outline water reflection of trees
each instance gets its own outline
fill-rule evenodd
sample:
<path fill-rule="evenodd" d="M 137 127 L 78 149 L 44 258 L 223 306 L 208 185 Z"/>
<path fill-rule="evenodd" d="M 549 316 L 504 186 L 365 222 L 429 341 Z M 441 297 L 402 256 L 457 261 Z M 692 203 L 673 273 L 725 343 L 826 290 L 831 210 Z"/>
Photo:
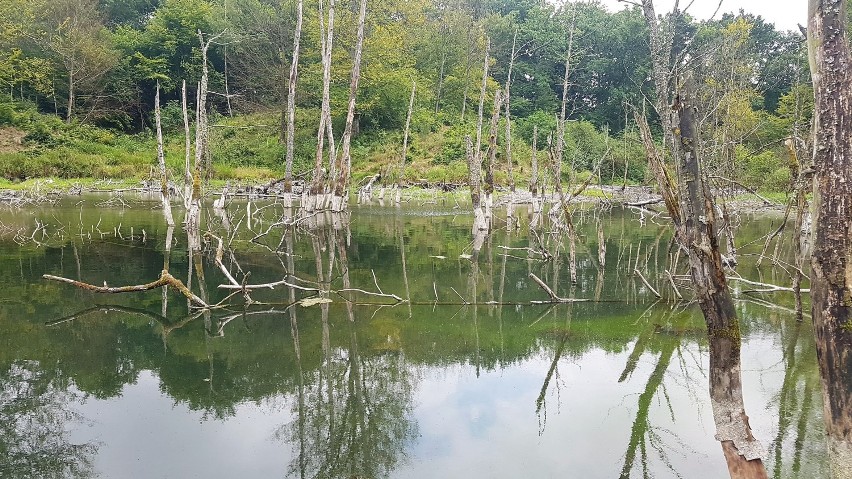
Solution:
<path fill-rule="evenodd" d="M 0 374 L 0 459 L 0 477 L 29 477 L 50 478 L 73 477 L 93 477 L 92 460 L 97 448 L 93 443 L 75 444 L 69 436 L 69 425 L 80 421 L 80 416 L 71 409 L 71 403 L 78 399 L 77 395 L 69 391 L 68 381 L 59 370 L 43 368 L 38 362 L 21 360 L 13 363 Z"/>

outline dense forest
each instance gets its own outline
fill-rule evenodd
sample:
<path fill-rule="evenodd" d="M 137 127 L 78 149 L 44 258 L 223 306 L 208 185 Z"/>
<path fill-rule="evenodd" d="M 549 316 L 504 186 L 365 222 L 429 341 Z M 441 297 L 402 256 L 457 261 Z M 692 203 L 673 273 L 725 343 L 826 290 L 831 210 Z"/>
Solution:
<path fill-rule="evenodd" d="M 155 163 L 153 111 L 156 85 L 162 87 L 162 123 L 166 138 L 166 160 L 175 177 L 180 177 L 185 145 L 180 91 L 185 80 L 192 123 L 203 67 L 202 42 L 208 42 L 210 152 L 214 178 L 280 178 L 284 171 L 288 87 L 298 12 L 302 5 L 295 0 L 1 0 L 0 19 L 0 129 L 0 177 L 16 181 L 29 177 L 144 177 Z M 482 85 L 486 85 L 485 116 L 489 118 L 495 91 L 510 100 L 500 111 L 496 182 L 508 182 L 506 155 L 516 177 L 529 178 L 534 131 L 538 132 L 537 150 L 545 151 L 563 113 L 568 121 L 564 130 L 563 176 L 594 169 L 603 183 L 646 182 L 645 154 L 633 119 L 633 111 L 646 112 L 656 137 L 664 136 L 656 110 L 647 18 L 637 4 L 612 13 L 596 1 L 554 4 L 539 0 L 375 0 L 367 2 L 361 72 L 353 123 L 352 168 L 355 180 L 378 173 L 388 182 L 403 174 L 406 180 L 466 181 L 464 136 L 475 133 Z M 659 12 L 659 25 L 673 38 L 669 63 L 694 72 L 698 84 L 702 134 L 716 173 L 765 190 L 786 191 L 792 178 L 784 139 L 808 136 L 813 99 L 804 38 L 801 32 L 782 31 L 747 11 L 699 22 L 687 12 Z M 344 129 L 357 38 L 359 1 L 304 3 L 295 95 L 294 172 L 310 176 L 316 150 L 323 93 L 322 49 L 327 40 L 332 44 L 329 93 L 333 135 L 339 138 Z M 411 167 L 399 172 L 410 99 L 414 98 L 406 156 Z M 333 9 L 333 37 L 321 34 L 331 23 Z M 482 80 L 487 48 L 487 79 Z"/>

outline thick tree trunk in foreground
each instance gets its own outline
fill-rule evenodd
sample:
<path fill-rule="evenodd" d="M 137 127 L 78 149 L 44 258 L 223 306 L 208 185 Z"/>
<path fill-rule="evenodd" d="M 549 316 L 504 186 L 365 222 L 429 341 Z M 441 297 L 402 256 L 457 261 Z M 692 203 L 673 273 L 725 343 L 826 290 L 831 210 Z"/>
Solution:
<path fill-rule="evenodd" d="M 163 211 L 166 222 L 169 227 L 173 227 L 174 223 L 169 194 L 168 179 L 164 155 L 163 138 L 161 124 L 160 95 L 160 88 L 159 81 L 157 81 L 155 99 L 155 117 L 157 144 L 157 155 L 161 186 L 161 198 Z"/>
<path fill-rule="evenodd" d="M 831 472 L 834 478 L 852 478 L 852 357 L 852 138 L 849 133 L 852 125 L 852 61 L 846 35 L 846 2 L 842 0 L 809 0 L 808 42 L 815 96 L 814 193 L 813 197 L 814 235 L 813 241 L 811 285 L 812 311 L 815 328 L 817 352 L 824 393 L 824 416 L 828 437 Z"/>
<path fill-rule="evenodd" d="M 295 101 L 296 87 L 298 79 L 298 71 L 301 33 L 303 20 L 303 0 L 298 0 L 297 7 L 297 17 L 294 37 L 292 62 L 289 74 L 287 100 L 285 171 L 284 188 L 285 200 L 285 207 L 292 207 L 292 193 L 293 171 L 294 147 L 295 121 Z"/>
<path fill-rule="evenodd" d="M 704 177 L 700 159 L 697 154 L 699 139 L 695 121 L 694 94 L 691 78 L 687 77 L 674 103 L 680 120 L 675 140 L 678 145 L 677 167 L 681 184 L 675 185 L 665 169 L 662 157 L 650 137 L 650 132 L 644 119 L 637 115 L 641 135 L 649 160 L 649 165 L 654 174 L 675 228 L 675 236 L 680 248 L 687 253 L 696 298 L 705 318 L 711 343 L 720 341 L 722 352 L 711 352 L 711 370 L 729 371 L 719 377 L 711 371 L 710 387 L 717 427 L 717 437 L 722 443 L 732 477 L 766 477 L 764 467 L 759 460 L 763 450 L 752 436 L 741 406 L 741 385 L 739 381 L 739 325 L 734 304 L 727 285 L 719 248 L 715 202 Z M 753 471 L 752 475 L 740 475 L 741 471 Z"/>

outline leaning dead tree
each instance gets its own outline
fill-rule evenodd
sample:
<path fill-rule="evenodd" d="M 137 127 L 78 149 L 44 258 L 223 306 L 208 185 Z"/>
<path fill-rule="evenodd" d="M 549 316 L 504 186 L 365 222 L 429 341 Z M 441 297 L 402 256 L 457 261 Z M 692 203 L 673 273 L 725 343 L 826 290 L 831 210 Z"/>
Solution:
<path fill-rule="evenodd" d="M 809 0 L 808 47 L 815 97 L 814 120 L 814 193 L 813 197 L 814 227 L 811 284 L 812 312 L 815 326 L 816 344 L 824 396 L 824 418 L 827 430 L 831 472 L 834 478 L 852 478 L 852 349 L 852 137 L 848 134 L 852 123 L 852 57 L 847 38 L 847 6 L 845 0 Z"/>
<path fill-rule="evenodd" d="M 366 12 L 366 0 L 361 0 L 360 5 L 358 29 L 350 85 L 347 114 L 342 141 L 341 153 L 337 160 L 336 173 L 337 177 L 333 186 L 333 192 L 331 208 L 333 212 L 341 212 L 347 208 L 349 185 L 351 174 L 351 141 L 357 92 L 360 76 L 361 62 L 364 38 L 364 31 Z"/>
<path fill-rule="evenodd" d="M 170 227 L 174 226 L 174 221 L 171 207 L 169 191 L 168 178 L 164 154 L 162 129 L 161 124 L 160 95 L 160 84 L 158 80 L 156 83 L 155 104 L 155 119 L 157 143 L 157 155 L 160 178 L 162 208 L 167 225 Z"/>
<path fill-rule="evenodd" d="M 284 191 L 284 198 L 285 206 L 292 207 L 292 193 L 294 149 L 295 121 L 295 101 L 296 87 L 298 79 L 298 72 L 301 34 L 303 19 L 303 0 L 298 0 L 297 5 L 297 16 L 294 37 L 292 62 L 289 73 L 288 84 L 287 109 L 286 140 Z"/>
<path fill-rule="evenodd" d="M 714 361 L 722 359 L 738 365 L 740 356 L 739 323 L 724 271 L 719 245 L 717 209 L 702 167 L 702 159 L 698 157 L 699 139 L 695 117 L 695 95 L 691 77 L 687 76 L 675 98 L 674 113 L 679 119 L 675 130 L 677 151 L 676 166 L 681 183 L 675 183 L 666 170 L 662 154 L 654 144 L 645 117 L 636 115 L 649 163 L 674 226 L 674 236 L 681 250 L 687 254 L 696 299 L 703 314 L 711 340 L 717 336 L 738 338 L 724 355 L 711 355 L 710 370 L 724 369 Z M 752 461 L 761 462 L 762 448 L 753 436 L 747 421 L 743 422 L 729 405 L 737 402 L 720 402 L 711 397 L 717 429 L 717 437 L 724 446 L 735 452 L 732 456 L 725 454 L 732 472 L 739 465 L 731 460 L 738 458 L 750 464 L 750 468 L 762 470 L 764 474 L 751 477 L 766 477 L 762 463 L 756 466 Z"/>

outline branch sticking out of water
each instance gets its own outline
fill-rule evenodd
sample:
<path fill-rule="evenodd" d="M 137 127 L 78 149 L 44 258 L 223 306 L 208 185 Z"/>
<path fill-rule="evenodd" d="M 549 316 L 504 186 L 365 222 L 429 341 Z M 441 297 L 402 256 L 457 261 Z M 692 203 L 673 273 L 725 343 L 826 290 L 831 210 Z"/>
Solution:
<path fill-rule="evenodd" d="M 190 300 L 195 305 L 202 308 L 209 308 L 210 306 L 203 300 L 192 292 L 178 279 L 172 276 L 169 272 L 164 270 L 161 274 L 160 278 L 153 282 L 147 284 L 115 287 L 103 286 L 98 286 L 62 277 L 46 274 L 42 277 L 48 280 L 66 283 L 91 292 L 112 294 L 119 293 L 148 291 L 154 289 L 164 286 L 168 286 L 174 288 Z"/>

